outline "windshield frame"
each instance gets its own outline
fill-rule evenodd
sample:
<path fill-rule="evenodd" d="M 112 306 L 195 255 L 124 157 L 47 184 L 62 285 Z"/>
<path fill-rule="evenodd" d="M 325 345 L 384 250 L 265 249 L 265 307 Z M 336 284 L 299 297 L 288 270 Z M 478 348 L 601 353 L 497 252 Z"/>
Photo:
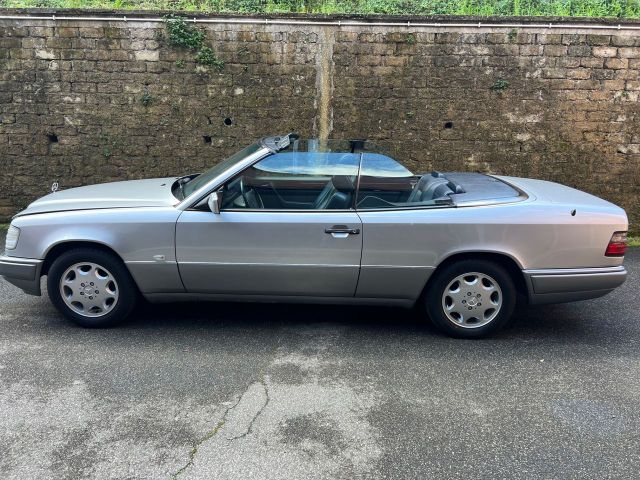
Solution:
<path fill-rule="evenodd" d="M 187 197 L 203 186 L 210 182 L 214 178 L 235 165 L 260 149 L 261 145 L 257 143 L 253 143 L 234 153 L 204 172 L 197 175 L 192 175 L 190 179 L 182 185 L 180 189 L 183 193 L 183 199 Z M 181 177 L 183 180 L 185 177 Z"/>
<path fill-rule="evenodd" d="M 259 148 L 249 155 L 230 166 L 226 169 L 199 188 L 191 193 L 176 205 L 176 209 L 183 210 L 193 207 L 200 202 L 211 193 L 229 179 L 254 163 L 273 153 L 271 149 L 265 146 L 261 141 L 250 145 L 246 148 L 257 145 Z"/>
<path fill-rule="evenodd" d="M 294 133 L 288 133 L 290 134 L 265 137 L 245 147 L 224 160 L 225 161 L 238 154 L 253 147 L 258 147 L 258 149 L 242 159 L 233 164 L 199 188 L 188 195 L 176 205 L 176 209 L 183 210 L 195 207 L 207 196 L 222 185 L 228 180 L 245 169 L 269 155 L 277 152 L 288 147 L 292 141 L 300 137 Z"/>

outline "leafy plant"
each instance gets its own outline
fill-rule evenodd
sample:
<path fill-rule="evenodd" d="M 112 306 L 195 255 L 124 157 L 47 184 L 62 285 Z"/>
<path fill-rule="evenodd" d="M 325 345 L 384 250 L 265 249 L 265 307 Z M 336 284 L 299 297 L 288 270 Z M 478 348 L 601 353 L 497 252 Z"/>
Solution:
<path fill-rule="evenodd" d="M 151 95 L 146 89 L 140 99 L 141 103 L 146 107 L 147 107 L 152 103 L 153 99 L 152 95 Z"/>
<path fill-rule="evenodd" d="M 202 46 L 198 51 L 195 57 L 196 62 L 202 65 L 211 66 L 217 68 L 218 70 L 222 70 L 224 66 L 224 61 L 216 57 L 213 51 L 210 47 Z"/>
<path fill-rule="evenodd" d="M 120 146 L 120 142 L 118 138 L 113 138 L 105 134 L 101 135 L 101 140 L 104 145 L 102 150 L 102 154 L 105 159 L 109 159 L 113 154 L 113 150 L 118 148 Z"/>
<path fill-rule="evenodd" d="M 213 49 L 205 44 L 205 32 L 191 24 L 187 23 L 184 17 L 173 15 L 166 15 L 164 19 L 167 31 L 167 40 L 169 44 L 190 50 L 195 52 L 194 60 L 201 65 L 213 67 L 221 71 L 224 66 L 224 61 L 216 57 Z M 184 60 L 178 60 L 175 65 L 179 68 L 183 68 L 184 64 Z"/>
<path fill-rule="evenodd" d="M 184 17 L 173 15 L 168 15 L 164 18 L 168 36 L 168 42 L 173 45 L 193 50 L 199 50 L 203 45 L 205 34 L 203 31 L 190 24 L 187 24 Z"/>
<path fill-rule="evenodd" d="M 509 83 L 505 80 L 501 78 L 499 79 L 498 79 L 491 85 L 490 89 L 495 92 L 500 93 L 504 91 L 509 87 Z"/>

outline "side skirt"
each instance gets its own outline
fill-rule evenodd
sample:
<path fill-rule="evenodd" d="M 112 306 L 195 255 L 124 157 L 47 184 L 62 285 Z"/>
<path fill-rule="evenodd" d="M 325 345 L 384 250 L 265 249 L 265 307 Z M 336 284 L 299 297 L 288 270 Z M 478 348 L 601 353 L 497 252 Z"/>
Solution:
<path fill-rule="evenodd" d="M 187 301 L 234 302 L 265 303 L 291 303 L 314 304 L 357 305 L 367 305 L 390 306 L 406 308 L 412 308 L 416 300 L 400 299 L 374 298 L 338 297 L 285 296 L 253 295 L 202 294 L 198 293 L 158 293 L 148 294 L 143 294 L 143 297 L 151 303 L 166 303 Z"/>

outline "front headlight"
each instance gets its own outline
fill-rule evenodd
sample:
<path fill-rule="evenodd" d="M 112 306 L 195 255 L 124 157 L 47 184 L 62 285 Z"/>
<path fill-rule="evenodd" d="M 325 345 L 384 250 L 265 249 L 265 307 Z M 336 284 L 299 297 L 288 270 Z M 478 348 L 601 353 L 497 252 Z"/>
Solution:
<path fill-rule="evenodd" d="M 19 239 L 20 229 L 12 225 L 11 224 L 6 234 L 5 249 L 7 250 L 11 250 L 16 248 Z"/>

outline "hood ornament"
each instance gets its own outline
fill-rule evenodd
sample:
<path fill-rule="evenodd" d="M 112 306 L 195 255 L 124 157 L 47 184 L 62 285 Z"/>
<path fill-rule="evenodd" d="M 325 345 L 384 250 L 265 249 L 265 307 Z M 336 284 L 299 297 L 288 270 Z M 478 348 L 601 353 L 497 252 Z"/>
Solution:
<path fill-rule="evenodd" d="M 52 183 L 51 188 L 51 192 L 54 193 L 59 190 L 59 183 L 56 181 Z"/>

